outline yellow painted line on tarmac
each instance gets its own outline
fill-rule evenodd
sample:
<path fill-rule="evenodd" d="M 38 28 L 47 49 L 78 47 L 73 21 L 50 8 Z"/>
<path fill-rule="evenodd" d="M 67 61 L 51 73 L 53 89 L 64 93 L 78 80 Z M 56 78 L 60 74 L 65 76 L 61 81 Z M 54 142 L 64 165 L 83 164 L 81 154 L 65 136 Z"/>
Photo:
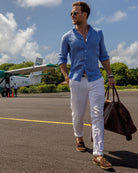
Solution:
<path fill-rule="evenodd" d="M 69 125 L 72 125 L 72 123 L 64 122 L 48 121 L 35 120 L 25 119 L 20 119 L 12 118 L 8 118 L 0 117 L 0 119 L 4 120 L 8 120 L 19 121 L 32 122 L 44 123 L 55 124 Z M 88 124 L 84 123 L 84 126 L 91 126 L 91 124 Z M 137 129 L 138 131 L 138 128 Z"/>
<path fill-rule="evenodd" d="M 1 120 L 8 120 L 19 121 L 32 122 L 44 123 L 57 124 L 68 125 L 72 125 L 72 123 L 64 122 L 48 121 L 35 120 L 25 119 L 20 119 L 12 118 L 8 118 L 0 117 Z M 83 125 L 88 126 L 92 126 L 90 124 L 86 124 L 86 123 Z"/>

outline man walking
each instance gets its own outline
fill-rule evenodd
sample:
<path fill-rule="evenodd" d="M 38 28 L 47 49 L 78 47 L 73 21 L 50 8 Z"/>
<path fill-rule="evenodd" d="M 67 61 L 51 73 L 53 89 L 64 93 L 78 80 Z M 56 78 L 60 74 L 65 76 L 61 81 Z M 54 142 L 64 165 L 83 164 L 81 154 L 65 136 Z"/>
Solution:
<path fill-rule="evenodd" d="M 115 83 L 112 72 L 110 66 L 109 56 L 108 55 L 104 44 L 104 40 L 102 31 L 97 29 L 92 28 L 91 26 L 87 24 L 87 20 L 89 16 L 90 12 L 90 8 L 87 3 L 80 1 L 72 3 L 72 13 L 71 11 L 72 22 L 75 27 L 63 35 L 61 41 L 61 45 L 59 55 L 59 59 L 58 63 L 64 76 L 67 83 L 69 84 L 71 92 L 71 100 L 72 118 L 74 133 L 75 138 L 76 136 L 76 149 L 79 151 L 85 151 L 86 149 L 83 139 L 83 120 L 87 104 L 87 100 L 89 100 L 90 104 L 91 117 L 92 121 L 93 146 L 93 163 L 98 164 L 102 168 L 107 169 L 112 168 L 112 164 L 111 164 L 105 159 L 103 155 L 104 145 L 104 121 L 103 117 L 104 95 L 104 80 L 100 72 L 98 61 L 101 61 L 102 64 L 107 73 L 109 81 L 109 85 L 112 87 Z M 71 69 L 70 74 L 68 74 L 67 65 L 67 58 L 68 52 L 70 57 L 71 63 Z"/>
<path fill-rule="evenodd" d="M 15 82 L 13 86 L 15 97 L 17 97 L 17 90 L 18 88 L 16 83 Z"/>

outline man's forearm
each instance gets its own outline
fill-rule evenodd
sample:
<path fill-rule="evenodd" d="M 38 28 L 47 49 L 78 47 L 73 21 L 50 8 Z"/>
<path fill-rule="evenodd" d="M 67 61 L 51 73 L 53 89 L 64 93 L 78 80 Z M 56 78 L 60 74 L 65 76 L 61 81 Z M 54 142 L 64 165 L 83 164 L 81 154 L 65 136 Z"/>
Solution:
<path fill-rule="evenodd" d="M 61 71 L 63 73 L 65 80 L 67 83 L 68 84 L 69 84 L 69 80 L 68 73 L 67 65 L 65 63 L 60 65 Z"/>
<path fill-rule="evenodd" d="M 102 62 L 102 64 L 106 72 L 107 72 L 109 84 L 111 87 L 112 88 L 114 88 L 112 87 L 116 85 L 115 79 L 114 81 L 114 76 L 112 75 L 112 71 L 110 65 L 110 61 L 108 60 L 106 60 Z"/>
<path fill-rule="evenodd" d="M 65 63 L 60 65 L 61 71 L 66 79 L 67 75 L 68 77 L 68 72 L 67 65 Z"/>
<path fill-rule="evenodd" d="M 101 64 L 102 64 L 104 68 L 107 73 L 107 75 L 111 75 L 112 73 L 112 71 L 110 65 L 110 61 L 108 60 L 104 60 L 106 61 L 102 61 Z"/>

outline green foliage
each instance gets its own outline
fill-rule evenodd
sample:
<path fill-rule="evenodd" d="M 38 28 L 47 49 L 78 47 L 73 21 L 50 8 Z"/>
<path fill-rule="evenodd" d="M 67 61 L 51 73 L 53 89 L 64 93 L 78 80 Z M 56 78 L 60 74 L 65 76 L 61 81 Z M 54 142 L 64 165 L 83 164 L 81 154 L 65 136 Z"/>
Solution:
<path fill-rule="evenodd" d="M 19 64 L 15 64 L 8 69 L 10 70 L 22 68 L 33 66 L 34 63 L 30 61 L 26 61 L 28 62 L 23 62 Z"/>
<path fill-rule="evenodd" d="M 56 69 L 56 70 L 51 71 L 52 75 L 42 76 L 42 82 L 48 84 L 55 84 L 56 86 L 65 80 L 63 75 L 61 71 L 59 65 Z M 70 64 L 67 65 L 68 71 L 70 71 Z"/>
<path fill-rule="evenodd" d="M 128 69 L 127 65 L 123 64 L 125 63 L 118 63 L 120 62 L 112 64 L 111 63 L 111 68 L 113 73 L 115 77 L 115 80 L 117 85 L 122 85 L 120 86 L 124 85 L 127 85 L 128 83 L 127 76 L 128 78 Z"/>
<path fill-rule="evenodd" d="M 138 68 L 134 69 L 129 69 L 128 72 L 128 83 L 132 85 L 138 85 Z"/>
<path fill-rule="evenodd" d="M 30 61 L 26 61 L 28 62 L 23 62 L 19 64 L 7 63 L 3 63 L 5 64 L 0 65 L 0 70 L 7 70 L 5 71 L 10 70 L 22 68 L 33 66 L 34 63 Z"/>
<path fill-rule="evenodd" d="M 47 92 L 46 89 L 46 85 L 44 83 L 43 85 L 39 85 L 36 87 L 38 92 L 39 93 L 43 93 Z"/>
<path fill-rule="evenodd" d="M 18 91 L 20 93 L 29 93 L 29 88 L 25 87 L 20 87 Z"/>
<path fill-rule="evenodd" d="M 116 85 L 116 89 L 138 89 L 138 85 L 130 85 L 130 84 L 126 86 L 120 86 Z"/>
<path fill-rule="evenodd" d="M 57 92 L 69 92 L 70 90 L 68 85 L 58 85 L 57 88 Z"/>
<path fill-rule="evenodd" d="M 116 62 L 118 63 L 111 64 L 111 68 L 114 75 L 117 74 L 124 75 L 128 72 L 128 68 L 127 65 L 126 65 L 123 63 L 122 63 Z"/>
<path fill-rule="evenodd" d="M 66 92 L 70 91 L 69 87 L 66 85 L 61 85 L 59 84 L 65 80 L 63 75 L 61 71 L 59 65 L 55 70 L 49 71 L 52 73 L 48 75 L 45 74 L 49 72 L 47 71 L 43 72 L 44 74 L 44 76 L 42 76 L 42 83 L 34 86 L 26 87 L 21 87 L 19 90 L 20 93 L 37 93 L 56 92 Z M 125 63 L 118 63 L 111 64 L 111 68 L 114 75 L 115 80 L 118 88 L 138 88 L 138 68 L 134 69 L 128 69 L 127 65 L 123 64 Z M 0 70 L 11 70 L 15 69 L 28 67 L 33 66 L 33 62 L 27 61 L 29 62 L 22 62 L 21 64 L 17 64 L 7 63 L 0 65 Z M 107 86 L 108 82 L 108 80 L 106 72 L 104 69 L 105 68 L 100 68 L 101 73 L 105 81 L 105 87 Z M 67 66 L 69 73 L 71 65 L 69 63 Z"/>
<path fill-rule="evenodd" d="M 49 85 L 45 84 L 39 84 L 41 85 L 36 85 L 28 87 L 20 87 L 18 91 L 20 93 L 43 93 L 56 92 L 56 86 L 53 84 L 47 84 Z"/>
<path fill-rule="evenodd" d="M 115 80 L 117 85 L 120 86 L 127 86 L 129 84 L 134 85 L 138 85 L 138 68 L 134 69 L 128 69 L 127 65 L 123 64 L 125 63 L 118 63 L 120 62 L 112 64 L 111 63 L 111 68 L 114 75 Z M 105 81 L 105 84 L 109 83 L 108 82 L 108 80 L 106 72 L 103 68 L 100 68 L 101 73 Z"/>
<path fill-rule="evenodd" d="M 0 66 L 0 70 L 5 70 L 6 71 L 8 70 L 13 66 L 15 65 L 12 63 L 5 63 L 1 65 Z"/>
<path fill-rule="evenodd" d="M 61 72 L 59 67 L 56 68 L 58 69 L 51 71 L 51 75 L 48 75 L 42 76 L 42 82 L 48 84 L 53 84 L 57 85 L 60 81 L 63 81 L 63 76 Z"/>
<path fill-rule="evenodd" d="M 38 93 L 43 93 L 56 92 L 56 88 L 55 84 L 45 84 L 37 86 L 37 89 Z"/>
<path fill-rule="evenodd" d="M 58 92 L 69 92 L 70 90 L 68 85 L 60 85 L 56 86 L 55 84 L 39 84 L 38 86 L 38 84 L 33 86 L 27 87 L 20 87 L 18 91 L 20 93 L 43 93 Z"/>
<path fill-rule="evenodd" d="M 28 89 L 29 93 L 39 93 L 39 92 L 36 86 L 30 86 Z"/>
<path fill-rule="evenodd" d="M 100 68 L 101 73 L 104 79 L 105 84 L 107 84 L 108 80 L 106 71 L 102 68 Z"/>

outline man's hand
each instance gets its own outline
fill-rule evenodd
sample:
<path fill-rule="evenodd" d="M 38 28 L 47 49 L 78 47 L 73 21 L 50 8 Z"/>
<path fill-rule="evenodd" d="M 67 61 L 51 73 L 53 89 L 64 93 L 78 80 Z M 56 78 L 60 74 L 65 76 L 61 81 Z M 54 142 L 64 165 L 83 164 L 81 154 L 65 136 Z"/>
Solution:
<path fill-rule="evenodd" d="M 114 79 L 115 78 L 108 78 L 109 84 L 108 82 L 109 87 L 110 85 L 112 89 L 114 85 L 115 87 L 116 83 Z"/>

